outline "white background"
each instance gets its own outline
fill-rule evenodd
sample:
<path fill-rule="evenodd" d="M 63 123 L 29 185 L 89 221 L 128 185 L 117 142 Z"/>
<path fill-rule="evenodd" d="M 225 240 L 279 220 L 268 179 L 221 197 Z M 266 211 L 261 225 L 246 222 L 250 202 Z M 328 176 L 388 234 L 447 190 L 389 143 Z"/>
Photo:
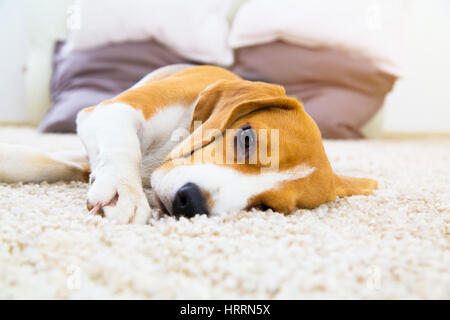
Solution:
<path fill-rule="evenodd" d="M 402 40 L 403 52 L 403 78 L 397 82 L 393 92 L 387 97 L 384 116 L 384 132 L 401 132 L 450 133 L 450 1 L 446 0 L 425 1 L 421 0 L 411 0 L 408 14 L 406 18 L 406 32 Z M 48 95 L 48 74 L 35 71 L 30 82 L 30 75 L 25 76 L 24 70 L 32 63 L 41 65 L 42 70 L 50 67 L 51 41 L 64 33 L 64 14 L 69 0 L 0 0 L 0 19 L 1 23 L 0 34 L 0 104 L 0 122 L 10 122 L 14 123 L 38 121 L 49 104 Z M 39 37 L 45 28 L 50 30 L 48 37 Z M 33 106 L 33 99 L 41 101 L 40 105 Z M 40 49 L 36 56 L 36 46 Z"/>

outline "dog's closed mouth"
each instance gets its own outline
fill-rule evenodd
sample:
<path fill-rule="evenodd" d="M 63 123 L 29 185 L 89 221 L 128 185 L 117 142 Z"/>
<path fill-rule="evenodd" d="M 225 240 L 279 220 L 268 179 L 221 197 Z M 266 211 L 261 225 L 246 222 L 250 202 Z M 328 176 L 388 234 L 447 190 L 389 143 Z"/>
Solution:
<path fill-rule="evenodd" d="M 271 207 L 264 204 L 260 204 L 258 205 L 250 205 L 243 209 L 246 211 L 250 211 L 254 209 L 255 210 L 264 211 L 264 212 L 269 210 L 276 211 Z"/>

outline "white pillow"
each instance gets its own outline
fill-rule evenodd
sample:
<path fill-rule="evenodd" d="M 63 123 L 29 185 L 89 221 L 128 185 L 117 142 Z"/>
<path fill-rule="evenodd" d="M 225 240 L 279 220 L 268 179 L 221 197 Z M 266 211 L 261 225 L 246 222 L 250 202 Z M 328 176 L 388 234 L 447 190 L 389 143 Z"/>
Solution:
<path fill-rule="evenodd" d="M 313 47 L 322 46 L 331 46 L 341 48 L 347 51 L 356 51 L 372 58 L 384 68 L 394 73 L 398 72 L 399 47 L 397 43 L 401 40 L 402 12 L 404 1 L 380 0 L 376 1 L 368 0 L 322 0 L 318 1 L 302 0 L 250 0 L 241 6 L 233 22 L 230 34 L 229 43 L 232 48 L 236 48 L 271 42 L 275 40 L 283 40 L 287 42 Z"/>
<path fill-rule="evenodd" d="M 184 57 L 206 63 L 212 63 L 227 66 L 233 64 L 233 54 L 227 43 L 229 28 L 227 17 L 230 6 L 230 0 L 197 0 L 193 1 L 177 0 L 78 0 L 76 4 L 79 14 L 79 25 L 74 25 L 69 35 L 65 51 L 86 49 L 113 43 L 127 41 L 136 41 L 148 39 L 154 39 L 166 45 Z"/>

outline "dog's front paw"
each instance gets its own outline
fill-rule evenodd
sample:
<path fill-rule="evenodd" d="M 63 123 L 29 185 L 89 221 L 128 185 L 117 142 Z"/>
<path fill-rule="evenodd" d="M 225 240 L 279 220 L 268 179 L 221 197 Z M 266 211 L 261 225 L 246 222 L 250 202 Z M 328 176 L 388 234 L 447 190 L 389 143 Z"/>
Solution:
<path fill-rule="evenodd" d="M 139 182 L 132 184 L 121 181 L 114 181 L 110 176 L 105 178 L 99 177 L 95 179 L 87 195 L 88 208 L 92 214 L 102 214 L 107 218 L 117 223 L 124 224 L 128 223 L 145 224 L 149 218 L 151 213 L 150 206 Z"/>

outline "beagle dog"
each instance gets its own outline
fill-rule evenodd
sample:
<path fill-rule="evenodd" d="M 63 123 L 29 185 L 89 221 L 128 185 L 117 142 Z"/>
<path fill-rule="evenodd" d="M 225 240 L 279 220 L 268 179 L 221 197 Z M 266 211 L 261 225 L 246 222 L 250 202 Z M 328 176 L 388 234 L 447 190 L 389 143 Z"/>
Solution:
<path fill-rule="evenodd" d="M 150 204 L 171 215 L 191 217 L 197 214 L 221 215 L 228 212 L 256 208 L 268 208 L 287 214 L 299 208 L 312 208 L 340 197 L 355 195 L 369 195 L 377 186 L 377 182 L 371 179 L 342 176 L 334 173 L 325 153 L 318 127 L 297 99 L 286 96 L 284 88 L 274 84 L 246 81 L 223 68 L 212 66 L 173 65 L 159 69 L 145 77 L 128 90 L 111 99 L 79 112 L 77 119 L 77 132 L 87 152 L 87 156 L 62 153 L 43 153 L 32 148 L 4 144 L 0 144 L 0 182 L 28 182 L 89 179 L 91 184 L 87 196 L 88 209 L 93 213 L 99 213 L 118 223 L 146 223 L 151 213 Z M 143 186 L 151 186 L 155 195 L 148 201 Z"/>

